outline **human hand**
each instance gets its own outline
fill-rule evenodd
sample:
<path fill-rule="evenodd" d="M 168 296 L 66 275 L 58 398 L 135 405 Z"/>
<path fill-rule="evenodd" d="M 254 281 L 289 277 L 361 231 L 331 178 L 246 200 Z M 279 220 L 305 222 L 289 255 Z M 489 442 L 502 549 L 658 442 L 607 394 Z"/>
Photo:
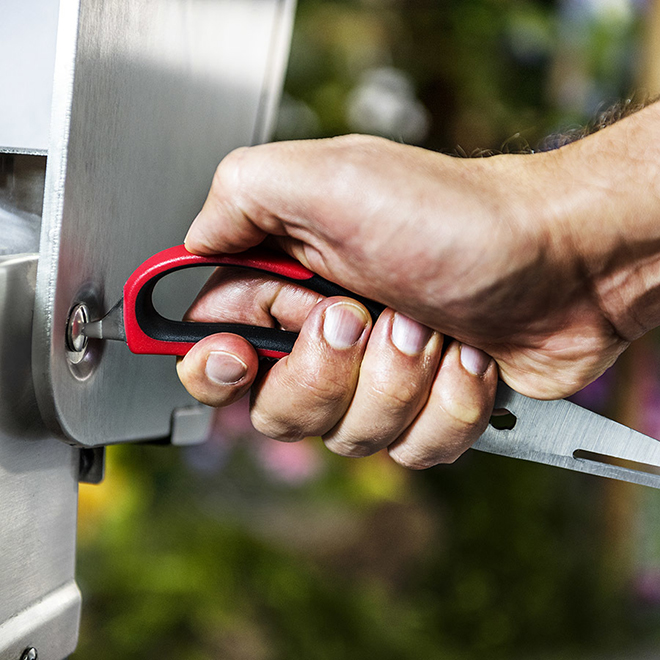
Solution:
<path fill-rule="evenodd" d="M 657 314 L 657 295 L 651 312 L 639 313 L 639 300 L 645 273 L 639 273 L 639 255 L 648 255 L 655 239 L 652 223 L 638 221 L 641 211 L 651 216 L 655 188 L 646 197 L 628 182 L 637 175 L 643 181 L 643 171 L 622 168 L 617 148 L 623 130 L 630 135 L 635 116 L 617 126 L 553 153 L 472 160 L 456 159 L 375 138 L 353 136 L 329 140 L 268 145 L 235 151 L 219 167 L 208 199 L 186 238 L 189 250 L 204 254 L 242 250 L 269 237 L 312 270 L 365 296 L 377 299 L 411 318 L 496 358 L 502 378 L 519 392 L 541 398 L 559 398 L 580 389 L 610 365 L 633 337 L 646 330 Z M 201 395 L 202 366 L 209 347 L 202 344 L 181 365 L 182 379 L 194 395 Z M 267 403 L 257 417 L 265 433 L 271 428 L 270 417 L 279 405 L 285 428 L 290 421 L 285 398 L 279 404 Z M 495 388 L 481 387 L 477 400 L 487 402 Z M 480 403 L 475 428 L 483 424 L 485 404 Z"/>
<path fill-rule="evenodd" d="M 251 415 L 255 427 L 271 437 L 289 441 L 312 435 L 321 436 L 331 451 L 348 456 L 365 456 L 386 447 L 394 460 L 408 467 L 420 468 L 456 459 L 484 430 L 491 410 L 497 376 L 495 364 L 485 354 L 453 342 L 441 358 L 442 335 L 387 308 L 373 326 L 365 308 L 348 297 L 325 299 L 309 291 L 260 274 L 221 269 L 213 275 L 187 314 L 191 320 L 229 321 L 276 327 L 301 332 L 292 352 L 257 378 L 258 364 L 254 350 L 242 337 L 222 333 L 200 341 L 179 364 L 179 374 L 191 393 L 208 405 L 225 405 L 243 395 L 256 378 Z"/>

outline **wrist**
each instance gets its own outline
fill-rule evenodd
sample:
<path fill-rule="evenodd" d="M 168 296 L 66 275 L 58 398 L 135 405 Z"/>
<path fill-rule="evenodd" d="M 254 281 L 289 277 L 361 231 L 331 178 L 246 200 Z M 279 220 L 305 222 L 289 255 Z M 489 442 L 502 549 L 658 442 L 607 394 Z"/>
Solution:
<path fill-rule="evenodd" d="M 660 104 L 655 104 L 601 131 L 555 151 L 539 155 L 538 164 L 547 174 L 541 174 L 541 186 L 546 195 L 547 210 L 556 249 L 576 268 L 605 316 L 620 336 L 627 340 L 635 339 L 660 323 L 660 138 Z"/>

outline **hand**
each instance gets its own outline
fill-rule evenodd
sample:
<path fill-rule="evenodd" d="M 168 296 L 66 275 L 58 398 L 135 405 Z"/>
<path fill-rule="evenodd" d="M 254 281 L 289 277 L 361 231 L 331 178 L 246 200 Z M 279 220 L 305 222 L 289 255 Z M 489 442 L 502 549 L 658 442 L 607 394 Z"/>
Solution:
<path fill-rule="evenodd" d="M 658 205 L 659 191 L 653 167 L 649 165 L 651 139 L 660 121 L 658 106 L 652 107 L 580 142 L 551 153 L 461 160 L 375 138 L 359 137 L 268 145 L 235 151 L 218 168 L 209 197 L 186 240 L 189 250 L 204 254 L 242 250 L 269 237 L 311 269 L 363 295 L 377 299 L 413 319 L 496 358 L 503 380 L 525 395 L 554 399 L 577 391 L 605 370 L 634 337 L 648 329 L 660 318 L 657 285 Z M 203 343 L 181 363 L 182 381 L 198 396 L 205 347 Z M 267 432 L 278 405 L 265 403 L 258 416 Z M 286 428 L 288 398 L 278 403 Z M 648 155 L 646 159 L 631 158 L 637 149 Z M 477 399 L 486 400 L 490 391 L 485 386 Z"/>
<path fill-rule="evenodd" d="M 332 451 L 346 456 L 362 456 L 387 447 L 392 457 L 403 466 L 419 468 L 454 460 L 483 432 L 491 411 L 497 376 L 495 365 L 485 354 L 453 342 L 441 359 L 442 335 L 400 314 L 387 309 L 372 328 L 366 309 L 351 299 L 335 298 L 325 300 L 307 290 L 260 275 L 222 269 L 215 273 L 189 311 L 189 319 L 244 322 L 302 332 L 291 354 L 261 375 L 253 389 L 252 420 L 257 429 L 275 438 L 289 441 L 318 434 Z M 257 376 L 258 366 L 255 352 L 245 340 L 235 335 L 219 334 L 199 342 L 178 365 L 182 381 L 198 399 L 210 405 L 224 405 L 243 395 Z"/>

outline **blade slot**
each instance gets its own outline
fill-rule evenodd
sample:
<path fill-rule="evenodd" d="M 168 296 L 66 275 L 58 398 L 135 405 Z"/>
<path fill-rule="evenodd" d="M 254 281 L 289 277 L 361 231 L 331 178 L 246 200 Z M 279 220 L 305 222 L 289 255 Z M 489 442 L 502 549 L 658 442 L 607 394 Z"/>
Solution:
<path fill-rule="evenodd" d="M 605 465 L 623 468 L 629 470 L 655 475 L 660 475 L 660 467 L 644 463 L 621 458 L 581 449 L 578 449 L 573 452 L 573 457 L 577 460 L 588 461 Z"/>

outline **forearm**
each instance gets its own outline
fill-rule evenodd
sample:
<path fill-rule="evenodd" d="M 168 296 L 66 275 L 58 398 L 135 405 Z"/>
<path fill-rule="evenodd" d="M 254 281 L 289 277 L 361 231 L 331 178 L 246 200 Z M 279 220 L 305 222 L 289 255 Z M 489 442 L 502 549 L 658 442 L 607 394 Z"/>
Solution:
<path fill-rule="evenodd" d="M 572 244 L 578 264 L 590 281 L 599 306 L 622 338 L 631 340 L 660 324 L 660 103 L 655 103 L 603 130 L 553 152 L 541 154 L 551 191 L 548 200 L 555 221 L 563 230 L 554 232 L 555 236 Z"/>

